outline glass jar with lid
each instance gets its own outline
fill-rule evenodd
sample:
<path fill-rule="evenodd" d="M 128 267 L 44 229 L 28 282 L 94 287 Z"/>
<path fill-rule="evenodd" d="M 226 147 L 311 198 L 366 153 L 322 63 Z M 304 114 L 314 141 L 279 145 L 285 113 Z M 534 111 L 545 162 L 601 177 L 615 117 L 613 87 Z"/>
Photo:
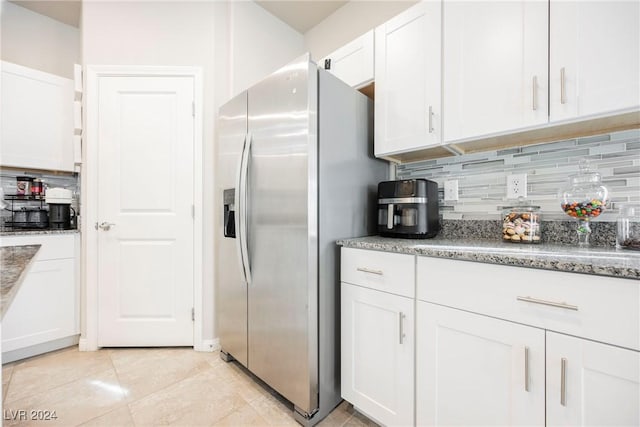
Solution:
<path fill-rule="evenodd" d="M 540 206 L 534 206 L 527 203 L 522 198 L 516 205 L 503 207 L 503 217 L 502 240 L 511 243 L 523 243 L 528 244 L 541 242 L 542 233 Z"/>
<path fill-rule="evenodd" d="M 588 245 L 591 232 L 590 221 L 602 214 L 606 207 L 608 200 L 608 190 L 602 183 L 600 174 L 589 170 L 588 160 L 584 159 L 580 161 L 580 169 L 579 173 L 569 176 L 569 187 L 563 190 L 560 195 L 561 201 L 561 207 L 566 214 L 578 220 L 577 235 L 579 245 Z"/>
<path fill-rule="evenodd" d="M 617 231 L 616 248 L 623 249 L 640 250 L 640 202 L 631 202 L 627 203 L 623 203 L 619 205 L 619 214 L 617 220 Z"/>

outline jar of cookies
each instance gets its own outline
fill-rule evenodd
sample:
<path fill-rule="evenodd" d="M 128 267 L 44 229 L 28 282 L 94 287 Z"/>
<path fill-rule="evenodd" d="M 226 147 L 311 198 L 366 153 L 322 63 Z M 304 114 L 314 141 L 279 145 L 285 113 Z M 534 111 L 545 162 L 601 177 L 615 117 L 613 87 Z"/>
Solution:
<path fill-rule="evenodd" d="M 516 205 L 503 207 L 503 219 L 502 240 L 511 243 L 523 243 L 527 244 L 536 243 L 540 243 L 541 239 L 541 221 L 540 206 L 534 206 L 521 201 Z"/>

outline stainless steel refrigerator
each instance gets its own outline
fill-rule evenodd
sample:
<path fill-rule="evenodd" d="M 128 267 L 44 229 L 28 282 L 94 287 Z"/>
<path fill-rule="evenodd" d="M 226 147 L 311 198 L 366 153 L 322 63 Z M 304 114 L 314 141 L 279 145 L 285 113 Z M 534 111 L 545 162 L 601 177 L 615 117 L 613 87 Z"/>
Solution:
<path fill-rule="evenodd" d="M 216 225 L 216 325 L 224 360 L 235 359 L 294 405 L 294 415 L 301 424 L 314 425 L 340 402 L 339 248 L 335 244 L 336 239 L 376 234 L 375 208 L 377 183 L 388 177 L 388 164 L 372 157 L 372 101 L 317 66 L 306 55 L 277 71 L 220 108 L 217 123 L 216 197 L 221 201 L 224 220 Z"/>

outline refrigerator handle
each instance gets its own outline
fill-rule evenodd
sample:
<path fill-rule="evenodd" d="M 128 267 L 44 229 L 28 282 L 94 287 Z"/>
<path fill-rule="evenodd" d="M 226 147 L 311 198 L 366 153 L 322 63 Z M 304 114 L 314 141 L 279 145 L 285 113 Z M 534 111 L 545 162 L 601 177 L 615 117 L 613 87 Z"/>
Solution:
<path fill-rule="evenodd" d="M 244 282 L 248 282 L 247 281 L 244 263 L 243 246 L 241 242 L 243 238 L 244 231 L 243 226 L 243 218 L 242 203 L 243 199 L 242 194 L 242 183 L 244 155 L 246 148 L 247 135 L 245 135 L 242 145 L 242 149 L 240 155 L 240 159 L 237 170 L 236 178 L 236 182 L 234 194 L 234 203 L 236 211 L 236 241 L 235 239 L 237 253 L 237 257 Z"/>
<path fill-rule="evenodd" d="M 252 139 L 252 133 L 247 133 L 244 149 L 242 154 L 240 186 L 240 222 L 241 237 L 240 241 L 242 260 L 246 283 L 250 285 L 252 280 L 249 255 L 248 250 L 248 228 L 247 224 L 248 206 L 248 182 L 250 154 Z"/>

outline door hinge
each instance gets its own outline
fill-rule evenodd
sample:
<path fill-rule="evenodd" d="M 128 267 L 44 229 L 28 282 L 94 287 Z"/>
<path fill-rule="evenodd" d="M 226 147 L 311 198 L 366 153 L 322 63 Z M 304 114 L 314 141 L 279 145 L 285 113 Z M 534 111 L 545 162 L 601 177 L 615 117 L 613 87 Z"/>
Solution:
<path fill-rule="evenodd" d="M 192 102 L 192 117 L 195 117 L 195 102 Z"/>
<path fill-rule="evenodd" d="M 195 321 L 195 312 L 194 308 L 192 308 L 191 313 L 192 322 L 193 321 Z"/>

